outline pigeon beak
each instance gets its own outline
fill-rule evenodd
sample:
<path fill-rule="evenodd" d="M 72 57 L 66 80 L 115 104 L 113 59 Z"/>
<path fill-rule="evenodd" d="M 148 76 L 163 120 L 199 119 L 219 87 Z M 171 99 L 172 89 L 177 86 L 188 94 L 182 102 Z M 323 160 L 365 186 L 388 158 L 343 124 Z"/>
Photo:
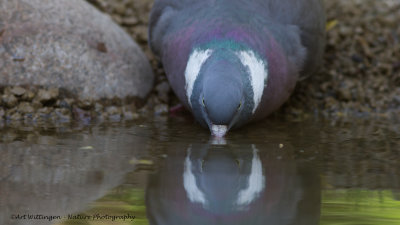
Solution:
<path fill-rule="evenodd" d="M 226 135 L 224 134 L 226 134 L 228 130 L 228 126 L 226 125 L 219 125 L 211 124 L 211 132 L 213 136 L 218 137 L 222 137 Z"/>

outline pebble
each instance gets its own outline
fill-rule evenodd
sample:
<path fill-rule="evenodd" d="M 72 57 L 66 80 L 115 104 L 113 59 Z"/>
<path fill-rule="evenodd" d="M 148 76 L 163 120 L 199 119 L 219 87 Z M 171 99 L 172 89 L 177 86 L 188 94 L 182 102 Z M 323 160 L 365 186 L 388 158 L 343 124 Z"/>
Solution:
<path fill-rule="evenodd" d="M 14 114 L 13 112 L 9 118 L 10 120 L 15 121 L 21 120 L 23 118 L 21 114 L 19 112 L 15 112 Z"/>
<path fill-rule="evenodd" d="M 121 120 L 121 108 L 114 106 L 111 106 L 107 107 L 105 111 L 107 115 L 108 120 L 115 122 L 117 122 Z"/>
<path fill-rule="evenodd" d="M 16 97 L 20 97 L 26 93 L 26 90 L 24 88 L 17 86 L 11 89 L 11 93 L 15 95 Z"/>
<path fill-rule="evenodd" d="M 109 115 L 120 115 L 121 113 L 121 109 L 115 106 L 110 106 L 106 108 L 106 113 Z"/>
<path fill-rule="evenodd" d="M 34 108 L 32 107 L 30 103 L 26 102 L 23 102 L 19 103 L 19 104 L 17 108 L 17 111 L 24 114 L 31 113 L 35 112 L 34 111 Z"/>
<path fill-rule="evenodd" d="M 43 89 L 40 89 L 36 97 L 40 103 L 41 102 L 43 104 L 50 103 L 48 102 L 54 101 L 56 100 L 59 94 L 59 89 L 57 88 L 51 88 L 47 90 Z"/>
<path fill-rule="evenodd" d="M 27 101 L 31 101 L 33 98 L 34 100 L 35 94 L 34 92 L 30 90 L 26 90 L 22 97 L 22 100 Z"/>
<path fill-rule="evenodd" d="M 74 100 L 72 99 L 66 98 L 68 99 L 59 99 L 56 104 L 56 106 L 60 107 L 61 108 L 71 109 L 72 105 L 74 102 Z"/>
<path fill-rule="evenodd" d="M 78 107 L 84 110 L 91 110 L 93 107 L 93 101 L 86 99 L 78 101 Z"/>
<path fill-rule="evenodd" d="M 57 108 L 59 109 L 55 109 L 53 113 L 55 114 L 54 119 L 58 122 L 70 122 L 72 118 L 71 111 L 65 108 Z"/>
<path fill-rule="evenodd" d="M 51 107 L 42 107 L 44 108 L 40 108 L 38 111 L 39 114 L 47 115 L 51 113 L 53 110 Z"/>
<path fill-rule="evenodd" d="M 162 82 L 155 87 L 155 89 L 157 93 L 158 98 L 163 102 L 166 103 L 168 103 L 169 98 L 170 86 L 168 82 L 167 81 L 163 81 L 165 82 Z"/>
<path fill-rule="evenodd" d="M 135 17 L 131 17 L 127 18 L 122 18 L 121 20 L 121 24 L 125 26 L 133 26 L 138 24 L 139 22 L 139 20 Z"/>
<path fill-rule="evenodd" d="M 95 112 L 99 112 L 98 113 L 103 111 L 104 108 L 102 104 L 96 102 L 94 106 L 94 107 Z"/>
<path fill-rule="evenodd" d="M 157 115 L 164 115 L 168 114 L 168 110 L 169 108 L 167 104 L 157 104 L 154 108 L 154 114 Z"/>
<path fill-rule="evenodd" d="M 10 94 L 4 94 L 2 97 L 2 101 L 8 108 L 12 108 L 12 107 L 16 106 L 16 105 L 18 102 L 18 100 L 14 95 Z"/>
<path fill-rule="evenodd" d="M 123 113 L 124 120 L 128 120 L 126 121 L 133 120 L 137 120 L 139 118 L 139 114 L 128 111 L 127 111 Z"/>

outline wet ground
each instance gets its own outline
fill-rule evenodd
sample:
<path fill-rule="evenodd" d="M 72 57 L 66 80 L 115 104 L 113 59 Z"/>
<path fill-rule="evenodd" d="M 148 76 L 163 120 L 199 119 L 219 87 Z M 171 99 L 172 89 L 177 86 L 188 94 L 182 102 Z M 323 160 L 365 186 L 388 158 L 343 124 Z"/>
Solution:
<path fill-rule="evenodd" d="M 100 125 L 44 126 L 40 129 L 24 128 L 1 130 L 0 149 L 0 224 L 55 224 L 59 225 L 102 224 L 263 224 L 386 225 L 400 225 L 400 163 L 400 128 L 387 126 L 393 121 L 364 121 L 355 125 L 353 120 L 339 123 L 321 119 L 298 121 L 289 121 L 277 118 L 267 120 L 230 133 L 225 139 L 211 139 L 208 131 L 200 127 L 188 116 L 177 115 L 169 118 L 161 117 L 131 122 Z"/>

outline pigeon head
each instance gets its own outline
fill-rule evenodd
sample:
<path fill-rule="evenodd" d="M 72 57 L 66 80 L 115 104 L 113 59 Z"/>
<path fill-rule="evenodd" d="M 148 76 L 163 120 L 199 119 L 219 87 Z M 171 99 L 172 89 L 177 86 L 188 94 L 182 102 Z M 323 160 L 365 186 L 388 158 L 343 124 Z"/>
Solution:
<path fill-rule="evenodd" d="M 208 127 L 214 136 L 221 137 L 225 135 L 228 130 L 248 122 L 252 115 L 256 110 L 261 98 L 266 78 L 266 63 L 251 50 L 237 45 L 227 45 L 221 44 L 209 46 L 205 48 L 195 48 L 189 57 L 185 73 L 186 83 L 186 91 L 189 104 L 197 121 Z"/>

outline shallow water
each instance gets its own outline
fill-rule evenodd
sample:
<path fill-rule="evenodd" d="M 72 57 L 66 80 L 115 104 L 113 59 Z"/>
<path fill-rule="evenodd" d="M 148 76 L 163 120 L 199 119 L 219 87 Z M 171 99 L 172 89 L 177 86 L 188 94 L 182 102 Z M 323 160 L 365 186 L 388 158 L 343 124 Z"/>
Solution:
<path fill-rule="evenodd" d="M 396 121 L 355 120 L 338 122 L 320 120 L 290 121 L 273 118 L 233 131 L 224 139 L 211 139 L 208 131 L 195 124 L 190 117 L 158 117 L 152 120 L 102 125 L 80 126 L 1 128 L 0 136 L 0 224 L 51 224 L 64 225 L 87 224 L 158 224 L 162 225 L 215 224 L 336 225 L 391 225 L 400 224 L 400 127 Z"/>

